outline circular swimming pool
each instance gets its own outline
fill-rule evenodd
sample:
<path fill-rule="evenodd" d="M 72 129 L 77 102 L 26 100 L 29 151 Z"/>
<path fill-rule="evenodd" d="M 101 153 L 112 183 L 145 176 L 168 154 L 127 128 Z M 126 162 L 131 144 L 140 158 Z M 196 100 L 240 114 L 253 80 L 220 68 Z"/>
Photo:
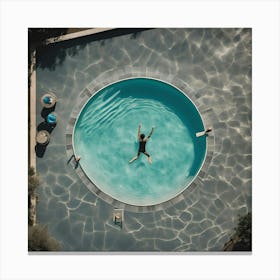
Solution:
<path fill-rule="evenodd" d="M 73 136 L 73 147 L 75 154 L 81 156 L 80 166 L 92 182 L 104 193 L 117 200 L 130 205 L 142 206 L 155 205 L 171 199 L 183 192 L 195 178 L 203 164 L 206 154 L 206 137 L 196 137 L 196 132 L 204 130 L 203 122 L 199 113 L 192 101 L 182 92 L 174 86 L 159 80 L 147 78 L 132 78 L 113 83 L 94 94 L 83 107 L 75 124 Z M 128 162 L 137 154 L 139 145 L 137 136 L 139 123 L 141 126 L 141 132 L 147 136 L 150 132 L 152 127 L 156 127 L 146 146 L 146 151 L 151 155 L 152 165 L 148 161 L 147 156 L 141 153 L 139 158 L 131 163 Z"/>

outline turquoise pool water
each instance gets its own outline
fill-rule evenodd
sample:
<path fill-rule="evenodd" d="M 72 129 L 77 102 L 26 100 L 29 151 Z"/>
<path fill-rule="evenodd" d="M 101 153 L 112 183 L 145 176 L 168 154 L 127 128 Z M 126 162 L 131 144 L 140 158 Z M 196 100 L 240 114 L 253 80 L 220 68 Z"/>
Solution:
<path fill-rule="evenodd" d="M 80 166 L 93 183 L 102 191 L 108 195 L 127 204 L 143 206 L 159 204 L 174 197 L 183 191 L 194 179 L 203 163 L 206 152 L 206 141 L 205 137 L 196 138 L 195 133 L 204 129 L 201 117 L 193 103 L 180 91 L 171 85 L 158 80 L 143 78 L 135 78 L 117 82 L 102 89 L 89 99 L 81 111 L 74 128 L 73 143 L 75 154 L 81 156 Z M 129 165 L 129 160 L 137 154 L 138 149 L 137 130 L 140 123 L 142 124 L 141 132 L 147 136 L 153 126 L 155 126 L 154 132 L 145 149 L 152 157 L 153 163 L 149 164 L 145 155 L 141 154 L 139 159 Z"/>

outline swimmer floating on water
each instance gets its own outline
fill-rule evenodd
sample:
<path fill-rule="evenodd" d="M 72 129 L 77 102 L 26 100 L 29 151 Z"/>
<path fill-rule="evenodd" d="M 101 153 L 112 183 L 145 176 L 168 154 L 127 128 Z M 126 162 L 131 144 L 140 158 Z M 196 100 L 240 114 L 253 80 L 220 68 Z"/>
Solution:
<path fill-rule="evenodd" d="M 146 144 L 150 138 L 154 130 L 154 127 L 152 127 L 152 129 L 148 136 L 145 139 L 145 135 L 140 133 L 141 124 L 139 124 L 138 129 L 138 135 L 137 135 L 139 142 L 139 146 L 137 155 L 130 160 L 129 163 L 131 163 L 139 158 L 140 154 L 141 153 L 145 154 L 148 158 L 148 160 L 150 164 L 152 163 L 152 159 L 150 155 L 145 151 Z"/>

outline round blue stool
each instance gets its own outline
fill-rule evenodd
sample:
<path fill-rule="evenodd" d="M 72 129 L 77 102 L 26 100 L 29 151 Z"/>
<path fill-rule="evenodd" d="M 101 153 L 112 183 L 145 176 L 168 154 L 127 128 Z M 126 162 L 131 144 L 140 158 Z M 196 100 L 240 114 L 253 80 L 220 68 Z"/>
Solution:
<path fill-rule="evenodd" d="M 57 118 L 55 114 L 54 113 L 50 113 L 47 117 L 47 123 L 51 124 L 55 124 L 57 122 Z"/>

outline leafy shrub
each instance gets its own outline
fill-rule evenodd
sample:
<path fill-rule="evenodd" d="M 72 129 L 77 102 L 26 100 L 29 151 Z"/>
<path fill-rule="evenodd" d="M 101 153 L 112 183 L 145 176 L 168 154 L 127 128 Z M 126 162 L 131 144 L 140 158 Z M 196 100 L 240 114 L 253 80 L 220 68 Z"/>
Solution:
<path fill-rule="evenodd" d="M 66 34 L 68 28 L 29 28 L 28 31 L 29 43 L 32 44 L 38 45 L 43 43 L 46 39 L 54 37 L 57 37 Z"/>
<path fill-rule="evenodd" d="M 39 177 L 35 174 L 33 166 L 32 168 L 31 166 L 28 170 L 28 195 L 30 195 L 34 194 L 35 190 L 39 185 L 40 183 Z"/>
<path fill-rule="evenodd" d="M 250 212 L 243 216 L 239 216 L 237 228 L 234 228 L 234 232 L 232 236 L 229 241 L 224 244 L 223 249 L 225 251 L 252 251 L 252 243 L 251 239 L 252 235 L 252 216 Z"/>
<path fill-rule="evenodd" d="M 50 236 L 48 229 L 46 225 L 42 225 L 38 224 L 37 225 L 28 227 L 28 250 L 31 251 L 56 251 L 60 250 L 61 246 L 59 242 L 57 240 Z"/>
<path fill-rule="evenodd" d="M 239 238 L 236 240 L 238 240 L 234 245 L 232 249 L 234 251 L 251 251 L 252 249 L 252 243 L 251 239 L 252 233 L 252 216 L 250 212 L 243 216 L 240 216 L 239 218 L 238 225 L 235 229 L 235 235 Z"/>

